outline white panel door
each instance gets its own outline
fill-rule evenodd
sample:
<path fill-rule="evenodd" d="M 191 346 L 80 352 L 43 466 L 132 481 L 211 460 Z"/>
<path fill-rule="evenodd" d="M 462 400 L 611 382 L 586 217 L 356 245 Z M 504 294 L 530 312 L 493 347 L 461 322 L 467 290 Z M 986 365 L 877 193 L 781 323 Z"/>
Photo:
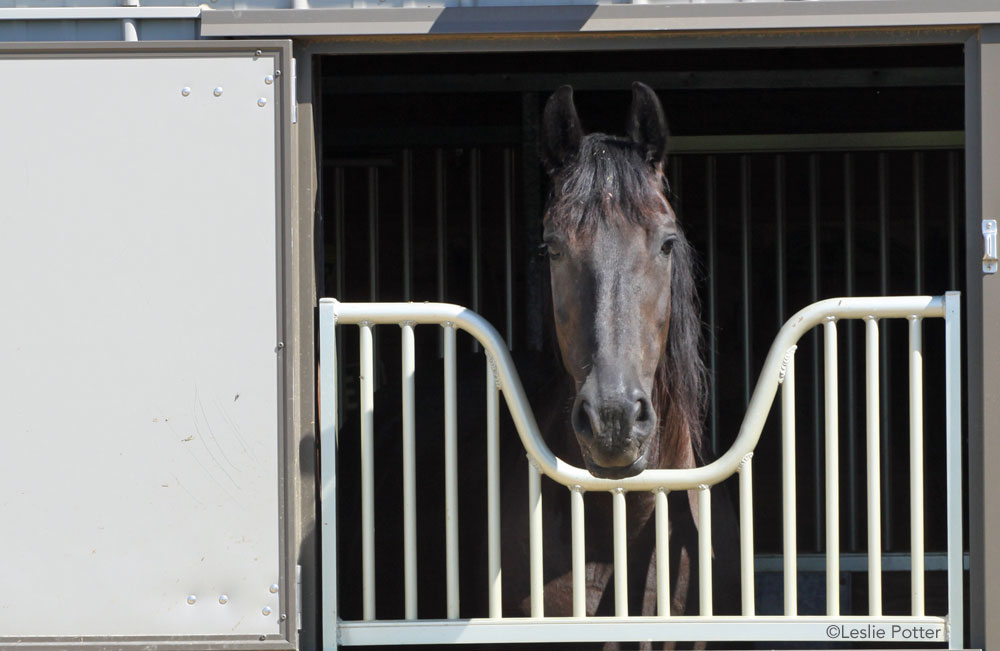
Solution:
<path fill-rule="evenodd" d="M 280 631 L 279 461 L 283 428 L 278 341 L 282 218 L 278 174 L 282 158 L 275 77 L 280 57 L 243 50 L 130 51 L 0 55 L 0 473 L 0 639 L 63 636 L 273 636 Z"/>

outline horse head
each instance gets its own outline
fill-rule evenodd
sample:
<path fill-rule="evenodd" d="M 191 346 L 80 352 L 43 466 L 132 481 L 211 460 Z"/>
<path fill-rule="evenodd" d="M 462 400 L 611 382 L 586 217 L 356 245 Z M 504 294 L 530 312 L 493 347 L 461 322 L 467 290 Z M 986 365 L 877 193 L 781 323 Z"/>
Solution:
<path fill-rule="evenodd" d="M 664 173 L 667 138 L 666 119 L 656 94 L 646 84 L 634 83 L 626 138 L 596 133 L 584 135 L 569 85 L 558 89 L 547 102 L 543 117 L 541 155 L 553 185 L 544 215 L 544 243 L 549 259 L 554 319 L 563 365 L 575 382 L 576 394 L 570 418 L 586 467 L 596 476 L 614 478 L 633 476 L 648 467 L 693 465 L 693 452 L 699 440 L 705 371 L 699 356 L 700 324 L 693 285 L 690 250 L 669 201 Z"/>

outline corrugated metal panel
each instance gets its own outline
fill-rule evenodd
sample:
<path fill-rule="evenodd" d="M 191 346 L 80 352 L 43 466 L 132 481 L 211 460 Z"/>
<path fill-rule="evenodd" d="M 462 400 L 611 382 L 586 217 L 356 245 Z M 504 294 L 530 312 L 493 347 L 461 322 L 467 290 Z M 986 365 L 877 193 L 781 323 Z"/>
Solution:
<path fill-rule="evenodd" d="M 123 41 L 122 20 L 42 20 L 32 21 L 10 20 L 0 20 L 0 42 L 58 42 L 62 41 L 91 42 Z M 198 38 L 198 25 L 196 20 L 146 20 L 137 22 L 139 40 L 151 41 L 156 40 L 193 40 Z"/>
<path fill-rule="evenodd" d="M 169 3 L 155 0 L 136 6 L 124 7 L 120 0 L 64 0 L 60 2 L 35 2 L 31 0 L 0 0 L 0 42 L 120 41 L 125 39 L 124 25 L 126 17 L 134 21 L 139 40 L 190 40 L 198 38 L 198 20 L 201 10 L 196 3 L 182 1 Z"/>

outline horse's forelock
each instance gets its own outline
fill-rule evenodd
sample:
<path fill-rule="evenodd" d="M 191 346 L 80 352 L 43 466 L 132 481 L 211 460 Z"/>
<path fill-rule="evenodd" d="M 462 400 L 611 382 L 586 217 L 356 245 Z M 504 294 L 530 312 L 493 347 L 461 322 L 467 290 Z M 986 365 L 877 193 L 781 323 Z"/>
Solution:
<path fill-rule="evenodd" d="M 667 211 L 662 168 L 646 162 L 646 152 L 629 140 L 600 134 L 590 134 L 584 138 L 578 156 L 555 174 L 546 214 L 551 224 L 571 237 L 592 231 L 601 221 L 618 220 L 643 225 L 650 215 L 662 214 Z"/>

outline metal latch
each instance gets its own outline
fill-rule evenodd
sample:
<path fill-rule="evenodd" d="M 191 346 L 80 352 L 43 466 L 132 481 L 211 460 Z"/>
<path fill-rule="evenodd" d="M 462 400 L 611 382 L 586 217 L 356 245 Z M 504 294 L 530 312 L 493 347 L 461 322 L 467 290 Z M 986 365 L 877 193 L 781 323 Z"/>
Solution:
<path fill-rule="evenodd" d="M 982 232 L 984 239 L 984 255 L 982 261 L 983 272 L 987 274 L 992 274 L 997 273 L 998 267 L 997 244 L 997 219 L 982 220 Z"/>
<path fill-rule="evenodd" d="M 292 110 L 292 124 L 297 124 L 298 118 L 297 86 L 297 62 L 295 58 L 291 58 L 291 90 L 292 98 L 291 96 Z"/>
<path fill-rule="evenodd" d="M 303 627 L 302 622 L 302 566 L 297 563 L 296 568 L 296 630 L 301 631 Z"/>

